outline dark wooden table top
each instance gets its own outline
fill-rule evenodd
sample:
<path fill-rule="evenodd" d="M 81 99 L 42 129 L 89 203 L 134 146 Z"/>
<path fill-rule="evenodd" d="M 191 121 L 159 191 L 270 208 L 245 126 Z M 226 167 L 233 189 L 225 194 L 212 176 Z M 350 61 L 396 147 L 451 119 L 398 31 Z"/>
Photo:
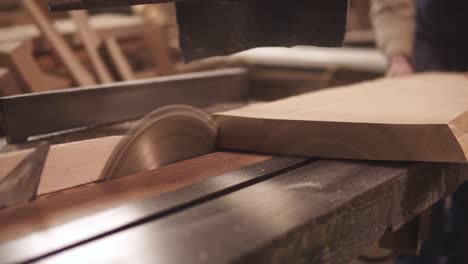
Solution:
<path fill-rule="evenodd" d="M 231 152 L 218 152 L 170 165 L 160 169 L 126 177 L 109 182 L 88 185 L 47 195 L 29 203 L 0 211 L 0 227 L 1 231 L 0 243 L 27 234 L 40 231 L 58 225 L 63 224 L 78 218 L 97 213 L 103 210 L 114 207 L 120 204 L 176 190 L 181 188 L 204 180 L 208 178 L 216 176 L 269 159 L 269 156 L 237 153 Z"/>
<path fill-rule="evenodd" d="M 396 230 L 455 189 L 468 178 L 468 165 L 461 164 L 344 161 L 340 160 L 310 160 L 295 158 L 274 158 L 257 155 L 221 152 L 212 154 L 166 167 L 160 170 L 133 176 L 105 184 L 87 186 L 42 198 L 32 203 L 0 212 L 0 226 L 2 230 L 0 241 L 0 259 L 12 260 L 36 259 L 45 262 L 67 263 L 76 261 L 106 263 L 117 262 L 200 263 L 225 263 L 229 262 L 256 263 L 346 263 L 377 242 L 386 230 Z M 60 241 L 68 223 L 91 216 L 96 222 L 78 222 L 73 230 L 86 231 L 92 224 L 94 234 L 106 229 L 103 234 L 65 248 L 58 244 L 57 250 L 45 251 L 39 241 Z M 106 227 L 120 218 L 130 222 L 133 215 L 143 216 L 149 213 L 153 215 L 107 233 Z M 203 199 L 181 206 L 175 206 L 181 198 L 195 194 L 211 195 L 209 199 Z M 161 214 L 155 211 L 159 205 L 169 203 L 176 207 Z M 118 208 L 108 214 L 104 209 Z M 18 251 L 27 246 L 29 251 Z M 167 191 L 167 196 L 159 194 Z"/>

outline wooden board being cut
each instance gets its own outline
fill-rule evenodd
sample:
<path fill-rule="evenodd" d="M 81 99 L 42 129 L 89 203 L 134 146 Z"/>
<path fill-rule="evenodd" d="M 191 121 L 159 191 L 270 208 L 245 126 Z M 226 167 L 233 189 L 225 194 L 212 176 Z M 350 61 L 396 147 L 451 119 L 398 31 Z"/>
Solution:
<path fill-rule="evenodd" d="M 278 154 L 355 159 L 454 162 L 466 162 L 468 151 L 468 78 L 462 74 L 438 73 L 428 73 L 397 79 L 384 79 L 319 91 L 293 97 L 269 103 L 258 103 L 239 109 L 216 114 L 215 119 L 220 127 L 220 148 L 226 148 Z"/>
<path fill-rule="evenodd" d="M 328 48 L 309 46 L 297 46 L 293 48 L 269 47 L 256 48 L 237 53 L 229 56 L 221 56 L 204 59 L 178 66 L 178 72 L 189 72 L 220 68 L 244 66 L 254 68 L 264 67 L 281 68 L 314 70 L 333 69 L 341 69 L 350 70 L 358 72 L 367 72 L 380 74 L 384 72 L 388 66 L 384 55 L 380 52 L 374 49 L 356 48 Z"/>
<path fill-rule="evenodd" d="M 52 146 L 47 157 L 42 174 L 38 189 L 38 195 L 41 195 L 90 183 L 97 181 L 100 177 L 101 172 L 111 153 L 122 137 L 120 136 L 113 136 L 101 138 L 56 145 Z M 7 176 L 9 172 L 23 160 L 33 150 L 23 150 L 19 151 L 0 155 L 0 180 Z"/>

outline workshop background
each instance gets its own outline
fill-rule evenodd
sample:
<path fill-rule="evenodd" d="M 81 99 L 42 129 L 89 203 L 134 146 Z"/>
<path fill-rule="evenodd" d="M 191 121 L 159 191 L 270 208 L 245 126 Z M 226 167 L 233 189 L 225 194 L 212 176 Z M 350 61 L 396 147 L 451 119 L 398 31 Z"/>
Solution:
<path fill-rule="evenodd" d="M 92 83 L 107 83 L 116 81 L 137 79 L 174 74 L 178 72 L 196 71 L 197 67 L 184 67 L 178 45 L 178 32 L 174 4 L 144 5 L 124 8 L 98 9 L 94 11 L 48 12 L 47 1 L 37 1 L 40 10 L 57 30 L 74 54 L 57 56 L 57 49 L 67 50 L 59 45 L 52 44 L 41 33 L 36 21 L 16 0 L 5 0 L 0 3 L 0 67 L 2 87 L 1 95 L 11 95 L 38 91 L 79 87 L 80 83 L 89 84 L 86 79 L 93 79 Z M 369 20 L 369 0 L 353 0 L 348 19 L 348 30 L 344 46 L 360 48 L 375 48 L 371 24 Z M 323 88 L 378 77 L 381 73 L 351 69 L 344 70 L 332 68 L 324 62 L 321 72 L 303 75 L 302 78 L 307 78 L 308 89 Z M 93 51 L 102 41 L 106 47 L 112 46 L 113 52 L 104 57 L 100 63 Z M 91 78 L 71 76 L 70 70 L 78 75 L 82 72 L 81 68 L 73 65 L 80 63 Z M 293 77 L 299 83 L 301 76 L 297 74 Z M 71 61 L 79 60 L 75 63 L 69 61 L 66 66 L 63 60 Z M 17 53 L 21 53 L 21 58 L 17 58 Z M 80 20 L 77 16 L 87 18 Z M 311 81 L 316 84 L 311 86 Z"/>
<path fill-rule="evenodd" d="M 24 204 L 16 211 L 10 207 L 10 200 L 0 205 L 0 238 L 0 255 L 9 260 L 31 261 L 30 257 L 42 259 L 55 254 L 55 242 L 44 252 L 31 250 L 31 255 L 22 259 L 5 249 L 18 248 L 16 239 L 58 223 L 63 224 L 77 216 L 100 212 L 106 208 L 149 197 L 151 180 L 129 183 L 133 179 L 110 187 L 109 191 L 97 187 L 103 179 L 102 168 L 109 158 L 113 149 L 122 145 L 121 136 L 128 132 L 137 133 L 133 128 L 150 107 L 143 97 L 150 95 L 161 98 L 160 104 L 180 98 L 184 93 L 151 94 L 146 88 L 160 86 L 174 92 L 181 85 L 205 86 L 205 77 L 210 83 L 206 89 L 207 93 L 219 87 L 223 92 L 218 95 L 188 95 L 210 113 L 233 109 L 243 104 L 229 98 L 244 99 L 242 93 L 231 92 L 249 79 L 249 102 L 269 102 L 295 95 L 384 77 L 387 69 L 387 59 L 376 46 L 374 33 L 370 19 L 370 0 L 350 0 L 343 47 L 329 48 L 310 46 L 299 46 L 288 48 L 259 48 L 224 56 L 219 56 L 186 62 L 180 46 L 175 4 L 171 3 L 60 12 L 50 12 L 47 0 L 0 0 L 0 146 L 0 180 L 24 162 L 32 159 L 31 153 L 39 153 L 44 140 L 58 147 L 50 149 L 47 165 L 42 173 L 55 181 L 36 183 L 33 195 L 25 200 L 34 200 L 37 204 Z M 329 264 L 351 259 L 351 263 L 394 263 L 399 252 L 417 253 L 420 240 L 411 234 L 428 227 L 411 223 L 396 235 L 383 226 L 369 232 L 369 237 L 385 234 L 383 239 L 371 246 L 356 246 L 363 237 L 342 241 L 333 235 L 323 240 L 332 241 L 330 248 L 320 248 L 323 259 L 331 258 Z M 269 160 L 270 155 L 236 154 L 228 152 L 216 152 L 185 163 L 186 169 L 162 168 L 160 193 L 168 192 L 208 178 L 199 167 L 204 164 L 210 172 L 222 174 Z M 401 184 L 395 177 L 427 170 L 406 165 L 367 165 L 334 161 L 328 165 L 338 172 L 345 171 L 373 172 L 382 167 L 382 178 L 389 179 L 387 184 Z M 115 109 L 137 102 L 133 111 L 109 110 L 88 118 L 87 113 L 100 108 L 78 94 L 65 94 L 64 91 L 83 91 L 97 97 L 96 102 L 107 96 L 105 88 L 137 89 L 135 94 L 117 91 L 116 99 L 109 100 L 109 105 L 116 103 Z M 419 215 L 419 224 L 427 218 L 427 212 L 421 213 L 428 205 L 418 200 L 402 222 Z M 280 171 L 307 165 L 313 161 L 281 161 Z M 369 180 L 369 189 L 361 192 L 371 196 L 384 187 Z M 329 232 L 344 232 L 332 224 L 322 226 L 319 233 L 324 236 Z M 71 120 L 54 118 L 67 105 L 78 111 L 64 110 Z M 382 197 L 372 196 L 366 204 L 389 200 L 382 191 Z M 359 199 L 350 199 L 343 208 L 359 207 Z M 174 171 L 187 177 L 169 181 L 168 175 Z M 182 210 L 192 204 L 209 200 L 189 201 L 173 210 Z M 37 110 L 52 119 L 45 125 L 42 116 L 35 116 Z M 330 222 L 337 221 L 341 211 L 331 213 Z M 428 196 L 427 201 L 444 195 L 442 191 Z M 72 181 L 64 181 L 60 174 L 71 174 Z M 334 248 L 345 248 L 338 257 L 334 255 Z M 127 185 L 136 186 L 134 191 L 123 191 Z M 212 165 L 217 158 L 222 160 L 218 165 Z M 80 202 L 82 196 L 89 196 L 88 200 Z M 452 185 L 440 187 L 451 191 Z M 36 212 L 44 214 L 34 220 Z M 26 96 L 39 93 L 44 97 Z M 129 220 L 128 226 L 139 225 Z M 188 177 L 190 171 L 199 176 Z M 173 212 L 162 210 L 161 215 Z M 0 199 L 3 188 L 0 181 Z M 78 204 L 76 211 L 69 209 Z M 222 103 L 211 104 L 215 99 Z M 405 193 L 402 189 L 394 195 Z M 62 194 L 69 198 L 60 200 Z M 281 236 L 280 241 L 289 239 Z M 365 231 L 364 220 L 361 228 Z M 197 256 L 202 259 L 210 256 Z M 247 74 L 241 68 L 249 70 Z"/>

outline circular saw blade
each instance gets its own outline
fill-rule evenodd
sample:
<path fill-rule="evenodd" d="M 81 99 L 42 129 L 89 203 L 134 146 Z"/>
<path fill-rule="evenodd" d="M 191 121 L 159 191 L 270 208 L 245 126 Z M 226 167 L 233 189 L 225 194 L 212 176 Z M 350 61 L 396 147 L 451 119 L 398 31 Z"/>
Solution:
<path fill-rule="evenodd" d="M 108 180 L 158 168 L 175 162 L 212 152 L 216 147 L 218 128 L 214 120 L 207 114 L 193 107 L 181 105 L 174 105 L 161 108 L 151 113 L 145 117 L 133 128 L 129 131 L 125 137 L 121 140 L 112 153 L 102 172 L 101 177 L 102 180 Z"/>

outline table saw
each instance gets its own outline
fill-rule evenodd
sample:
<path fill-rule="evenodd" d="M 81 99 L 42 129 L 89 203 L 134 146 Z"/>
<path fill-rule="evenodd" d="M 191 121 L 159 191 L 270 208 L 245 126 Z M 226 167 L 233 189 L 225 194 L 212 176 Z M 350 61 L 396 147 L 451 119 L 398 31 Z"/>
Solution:
<path fill-rule="evenodd" d="M 130 130 L 125 140 L 118 137 L 102 170 L 93 167 L 99 157 L 93 153 L 102 153 L 98 144 L 93 143 L 83 150 L 77 138 L 103 136 L 85 129 L 68 134 L 29 137 L 29 143 L 8 145 L 20 150 L 23 145 L 28 148 L 17 165 L 7 176 L 13 179 L 29 179 L 26 185 L 16 181 L 0 188 L 0 198 L 12 192 L 9 206 L 0 210 L 0 256 L 4 263 L 53 262 L 99 262 L 226 263 L 282 263 L 287 262 L 346 263 L 364 253 L 379 241 L 388 247 L 397 250 L 416 250 L 422 228 L 413 222 L 432 205 L 452 192 L 468 178 L 467 164 L 359 161 L 273 156 L 264 154 L 233 152 L 215 148 L 216 132 L 206 113 L 226 109 L 232 109 L 248 103 L 249 82 L 243 69 L 229 69 L 163 78 L 125 84 L 121 87 L 93 87 L 70 94 L 66 91 L 2 98 L 7 111 L 29 100 L 31 108 L 23 107 L 25 114 L 35 112 L 39 117 L 46 113 L 57 113 L 57 104 L 71 96 L 84 103 L 79 97 L 90 93 L 93 100 L 102 96 L 119 95 L 124 87 L 134 88 L 129 93 L 136 102 L 145 98 L 157 98 L 166 87 L 172 89 L 175 97 L 163 98 L 169 104 L 176 100 L 192 98 L 183 87 L 175 85 L 189 76 L 203 89 L 211 89 L 211 96 L 191 102 L 203 111 L 186 106 L 163 107 L 165 101 L 159 101 L 161 107 Z M 94 119 L 81 119 L 78 111 L 74 116 L 42 124 L 40 133 L 48 133 Z M 43 140 L 51 142 L 67 142 L 78 147 L 71 159 L 60 151 L 62 145 L 40 145 Z M 46 171 L 65 185 L 47 190 Z M 96 177 L 73 182 L 71 174 L 88 175 L 90 168 L 97 172 Z M 231 88 L 232 94 L 212 87 L 220 84 Z M 127 111 L 127 115 L 139 115 L 143 108 Z M 37 135 L 38 131 L 25 130 L 20 130 L 25 135 Z M 40 169 L 45 163 L 50 165 L 41 177 Z M 118 118 L 111 113 L 103 113 L 102 118 Z M 36 107 L 34 102 L 48 102 L 46 106 Z M 117 134 L 127 131 L 126 127 L 117 127 Z M 143 88 L 152 84 L 155 90 Z M 42 192 L 36 197 L 38 185 Z M 94 110 L 91 104 L 85 112 Z M 4 155 L 16 155 L 16 151 Z"/>
<path fill-rule="evenodd" d="M 420 164 L 304 159 L 218 151 L 161 168 L 112 181 L 64 191 L 40 198 L 27 204 L 1 211 L 2 240 L 0 246 L 0 254 L 4 263 L 31 262 L 56 263 L 71 262 L 100 262 L 225 263 L 229 262 L 258 263 L 310 262 L 315 263 L 346 263 L 364 252 L 381 238 L 385 232 L 396 231 L 466 179 L 466 165 Z"/>
<path fill-rule="evenodd" d="M 8 140 L 15 150 L 28 148 L 16 165 L 0 182 L 0 197 L 6 202 L 0 212 L 0 263 L 295 263 L 346 263 L 363 254 L 378 242 L 393 250 L 416 250 L 424 228 L 416 221 L 431 205 L 450 194 L 468 178 L 468 166 L 464 164 L 359 161 L 277 156 L 264 154 L 227 151 L 216 147 L 216 124 L 212 123 L 209 114 L 224 109 L 233 109 L 260 99 L 253 90 L 248 68 L 233 68 L 77 89 L 1 98 L 0 103 Z M 56 146 L 41 142 L 74 142 L 78 139 L 99 137 L 94 126 L 114 124 L 105 134 L 110 135 L 128 133 L 112 150 L 102 169 L 94 179 L 37 196 L 43 170 Z M 157 109 L 135 124 L 109 132 L 118 123 L 139 118 Z M 91 146 L 80 156 L 86 156 L 98 151 Z M 56 132 L 74 129 L 71 135 Z M 189 106 L 168 106 L 181 103 Z"/>

